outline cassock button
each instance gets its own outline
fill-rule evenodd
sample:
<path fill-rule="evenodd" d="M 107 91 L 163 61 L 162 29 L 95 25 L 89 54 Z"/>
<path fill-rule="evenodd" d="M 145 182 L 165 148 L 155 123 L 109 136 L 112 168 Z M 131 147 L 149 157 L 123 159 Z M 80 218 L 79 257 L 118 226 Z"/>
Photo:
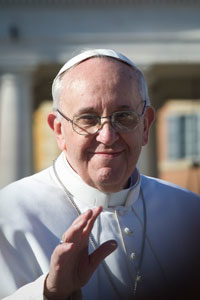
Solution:
<path fill-rule="evenodd" d="M 127 235 L 133 235 L 133 231 L 132 231 L 127 227 L 124 228 L 124 233 Z"/>
<path fill-rule="evenodd" d="M 136 253 L 132 252 L 130 255 L 130 259 L 133 260 L 136 258 Z"/>

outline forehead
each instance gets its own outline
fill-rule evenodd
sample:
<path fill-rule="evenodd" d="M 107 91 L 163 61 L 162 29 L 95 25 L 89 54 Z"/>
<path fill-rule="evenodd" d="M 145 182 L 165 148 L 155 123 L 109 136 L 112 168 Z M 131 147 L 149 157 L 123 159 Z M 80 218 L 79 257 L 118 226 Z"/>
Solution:
<path fill-rule="evenodd" d="M 126 63 L 110 57 L 93 57 L 83 61 L 77 65 L 68 70 L 63 76 L 63 79 L 67 81 L 79 79 L 84 78 L 88 78 L 87 75 L 93 75 L 91 76 L 97 75 L 98 72 L 100 74 L 98 75 L 104 74 L 105 77 L 108 73 L 114 73 L 113 75 L 117 75 L 123 77 L 127 79 L 134 79 L 137 77 L 136 74 L 136 70 L 131 66 L 127 64 Z M 106 73 L 102 73 L 106 70 L 107 71 Z"/>
<path fill-rule="evenodd" d="M 95 57 L 82 62 L 65 73 L 62 78 L 62 100 L 69 104 L 73 97 L 82 99 L 81 103 L 86 103 L 87 99 L 94 98 L 92 99 L 98 98 L 100 102 L 108 100 L 113 103 L 120 99 L 133 99 L 137 102 L 141 100 L 141 96 L 139 90 L 139 83 L 138 78 L 135 71 L 132 67 L 127 64 L 112 58 L 99 57 Z"/>

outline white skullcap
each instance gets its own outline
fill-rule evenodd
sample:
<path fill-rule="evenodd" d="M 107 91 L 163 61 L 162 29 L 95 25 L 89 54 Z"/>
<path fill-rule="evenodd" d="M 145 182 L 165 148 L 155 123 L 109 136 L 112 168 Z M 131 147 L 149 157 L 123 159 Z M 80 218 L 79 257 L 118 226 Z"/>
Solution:
<path fill-rule="evenodd" d="M 92 50 L 88 50 L 72 58 L 63 65 L 56 77 L 60 76 L 63 73 L 67 70 L 85 60 L 92 57 L 99 56 L 105 56 L 109 57 L 114 58 L 121 61 L 126 63 L 138 69 L 138 67 L 129 59 L 125 56 L 120 53 L 113 51 L 115 50 L 105 49 L 90 49 Z"/>
<path fill-rule="evenodd" d="M 60 75 L 61 75 L 66 71 L 82 62 L 83 61 L 89 58 L 101 56 L 109 57 L 125 63 L 131 66 L 137 71 L 141 74 L 141 79 L 143 82 L 141 87 L 141 91 L 147 103 L 147 105 L 150 105 L 150 101 L 149 98 L 146 84 L 142 71 L 138 68 L 136 64 L 134 63 L 128 58 L 122 54 L 110 49 L 91 49 L 77 55 L 65 63 L 58 73 L 53 82 L 52 89 L 52 93 L 55 104 L 55 100 L 57 97 L 57 92 L 59 87 L 57 83 L 58 83 Z"/>

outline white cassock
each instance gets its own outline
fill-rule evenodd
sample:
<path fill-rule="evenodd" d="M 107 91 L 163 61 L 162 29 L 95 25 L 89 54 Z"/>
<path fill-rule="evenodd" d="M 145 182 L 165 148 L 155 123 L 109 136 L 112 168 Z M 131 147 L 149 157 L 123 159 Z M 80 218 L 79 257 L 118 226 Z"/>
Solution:
<path fill-rule="evenodd" d="M 108 239 L 116 239 L 118 247 L 98 268 L 86 286 L 82 288 L 82 297 L 87 300 L 128 299 L 165 299 L 173 299 L 174 293 L 181 288 L 186 287 L 190 290 L 190 284 L 198 280 L 200 260 L 200 197 L 190 192 L 166 182 L 138 174 L 137 182 L 132 186 L 117 193 L 107 194 L 99 191 L 83 182 L 81 178 L 70 168 L 62 152 L 55 164 L 58 179 L 52 167 L 34 175 L 18 181 L 1 190 L 0 197 L 0 299 L 6 298 L 12 300 L 42 300 L 44 281 L 49 269 L 50 257 L 64 233 L 78 215 L 76 209 L 72 203 L 74 201 L 81 212 L 99 205 L 103 206 L 103 211 L 95 223 L 92 233 L 95 244 L 99 245 Z M 62 185 L 70 192 L 70 200 Z M 93 251 L 93 244 L 90 242 L 90 251 Z M 140 279 L 136 285 L 136 278 Z"/>

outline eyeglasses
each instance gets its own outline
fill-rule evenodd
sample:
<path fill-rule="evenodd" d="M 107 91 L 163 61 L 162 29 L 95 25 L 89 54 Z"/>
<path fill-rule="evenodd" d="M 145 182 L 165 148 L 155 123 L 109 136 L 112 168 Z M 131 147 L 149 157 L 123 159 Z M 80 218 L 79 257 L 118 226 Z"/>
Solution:
<path fill-rule="evenodd" d="M 140 119 L 143 115 L 145 111 L 146 105 L 146 101 L 144 101 L 144 106 L 141 114 L 140 114 L 133 110 L 113 112 L 110 116 L 101 117 L 95 114 L 86 113 L 81 115 L 75 116 L 71 119 L 66 116 L 58 109 L 57 110 L 58 113 L 65 119 L 70 122 L 71 122 L 73 130 L 77 133 L 81 135 L 92 135 L 97 133 L 102 127 L 104 123 L 102 123 L 102 119 L 109 119 L 111 126 L 118 132 L 127 132 L 131 131 L 135 129 L 139 123 Z"/>

